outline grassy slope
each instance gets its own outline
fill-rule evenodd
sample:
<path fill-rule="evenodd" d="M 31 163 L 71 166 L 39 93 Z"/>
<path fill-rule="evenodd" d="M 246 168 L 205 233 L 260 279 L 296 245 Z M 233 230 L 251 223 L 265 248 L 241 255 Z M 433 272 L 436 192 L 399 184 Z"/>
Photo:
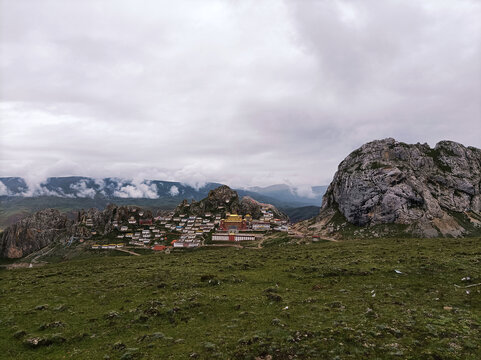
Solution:
<path fill-rule="evenodd" d="M 261 250 L 222 248 L 137 257 L 105 257 L 54 264 L 39 268 L 0 271 L 0 354 L 7 359 L 97 359 L 101 358 L 184 359 L 194 353 L 205 359 L 248 358 L 270 354 L 275 358 L 330 358 L 349 359 L 372 358 L 453 359 L 481 359 L 481 286 L 469 288 L 470 292 L 453 286 L 481 282 L 481 238 L 466 239 L 378 239 L 304 245 L 270 246 Z M 22 343 L 31 336 L 50 338 L 55 344 L 33 349 Z M 42 326 L 60 321 L 62 326 L 41 330 Z M 460 281 L 470 275 L 472 282 Z M 41 305 L 46 305 L 44 310 L 34 310 Z M 393 269 L 406 273 L 398 276 Z"/>
<path fill-rule="evenodd" d="M 305 207 L 289 208 L 281 208 L 281 210 L 289 216 L 289 220 L 292 222 L 298 222 L 304 220 L 310 219 L 318 215 L 319 215 L 320 207 L 318 206 L 303 206 Z"/>

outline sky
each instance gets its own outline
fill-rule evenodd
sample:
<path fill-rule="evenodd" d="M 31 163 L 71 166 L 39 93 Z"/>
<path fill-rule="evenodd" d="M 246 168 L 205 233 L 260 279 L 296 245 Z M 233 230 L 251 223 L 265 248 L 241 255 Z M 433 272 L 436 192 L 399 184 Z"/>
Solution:
<path fill-rule="evenodd" d="M 279 183 L 301 186 L 329 184 L 340 162 L 353 150 L 367 142 L 388 137 L 409 143 L 426 142 L 432 146 L 441 140 L 450 140 L 481 148 L 481 2 L 476 0 L 386 0 L 338 1 L 332 0 L 178 1 L 0 0 L 0 176 L 20 176 L 36 182 L 51 176 L 80 176 L 170 180 L 200 186 L 206 182 L 218 182 L 237 187 L 262 186 Z"/>

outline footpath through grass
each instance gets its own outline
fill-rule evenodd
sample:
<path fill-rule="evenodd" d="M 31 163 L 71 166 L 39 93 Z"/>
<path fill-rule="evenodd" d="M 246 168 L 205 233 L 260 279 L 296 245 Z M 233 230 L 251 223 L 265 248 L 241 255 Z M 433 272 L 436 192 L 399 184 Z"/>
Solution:
<path fill-rule="evenodd" d="M 0 270 L 0 357 L 6 359 L 321 359 L 405 358 L 410 359 L 481 359 L 481 286 L 471 286 L 481 282 L 481 239 L 465 239 L 383 239 L 320 243 L 309 245 L 277 245 L 262 249 L 213 248 L 153 255 L 97 258 L 53 264 L 31 269 Z"/>

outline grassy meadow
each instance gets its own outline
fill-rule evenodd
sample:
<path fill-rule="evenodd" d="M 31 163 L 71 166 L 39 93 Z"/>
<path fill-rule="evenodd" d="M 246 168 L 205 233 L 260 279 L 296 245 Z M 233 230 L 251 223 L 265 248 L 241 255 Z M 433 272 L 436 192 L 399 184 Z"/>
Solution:
<path fill-rule="evenodd" d="M 137 256 L 94 256 L 84 259 L 50 264 L 40 267 L 0 271 L 0 358 L 6 359 L 344 359 L 481 359 L 481 285 L 481 238 L 462 239 L 383 239 L 317 243 L 303 245 L 269 242 L 261 249 L 212 248 Z"/>

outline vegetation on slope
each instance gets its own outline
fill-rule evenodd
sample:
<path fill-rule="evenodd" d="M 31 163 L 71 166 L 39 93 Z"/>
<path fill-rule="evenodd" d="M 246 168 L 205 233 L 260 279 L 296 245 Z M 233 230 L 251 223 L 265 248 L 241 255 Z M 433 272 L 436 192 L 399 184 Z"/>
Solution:
<path fill-rule="evenodd" d="M 384 239 L 321 243 L 302 246 L 276 242 L 263 249 L 215 248 L 144 256 L 95 258 L 47 265 L 39 268 L 0 271 L 0 352 L 5 359 L 227 359 L 298 359 L 329 358 L 348 359 L 393 357 L 419 359 L 481 359 L 481 292 L 481 238 L 462 239 Z"/>
<path fill-rule="evenodd" d="M 305 207 L 289 208 L 281 208 L 280 210 L 284 212 L 289 218 L 290 222 L 294 223 L 305 220 L 310 219 L 318 215 L 320 210 L 320 206 L 303 206 Z"/>

